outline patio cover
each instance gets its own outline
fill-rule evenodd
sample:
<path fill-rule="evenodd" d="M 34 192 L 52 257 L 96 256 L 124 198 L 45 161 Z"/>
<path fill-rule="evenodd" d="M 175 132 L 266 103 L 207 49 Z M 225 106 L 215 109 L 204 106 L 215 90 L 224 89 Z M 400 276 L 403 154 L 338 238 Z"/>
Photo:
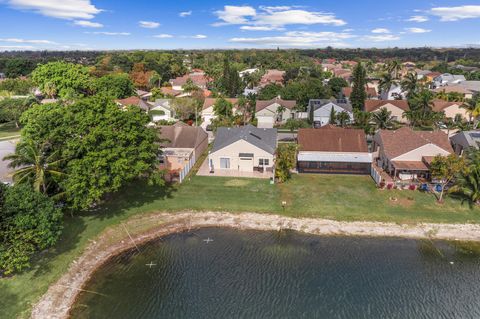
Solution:
<path fill-rule="evenodd" d="M 392 161 L 392 165 L 393 165 L 395 169 L 399 170 L 412 171 L 429 171 L 429 169 L 425 164 L 424 162 L 420 161 Z"/>

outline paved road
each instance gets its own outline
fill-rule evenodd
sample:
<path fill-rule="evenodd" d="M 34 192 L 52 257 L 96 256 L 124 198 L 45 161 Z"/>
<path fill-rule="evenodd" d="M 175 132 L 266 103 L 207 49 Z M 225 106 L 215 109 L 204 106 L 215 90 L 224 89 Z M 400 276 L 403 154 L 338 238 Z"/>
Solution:
<path fill-rule="evenodd" d="M 0 141 L 0 182 L 11 182 L 12 180 L 11 175 L 13 172 L 13 170 L 7 167 L 8 163 L 7 161 L 3 161 L 3 157 L 14 152 L 16 143 L 19 141 L 17 140 L 8 140 L 6 141 Z"/>

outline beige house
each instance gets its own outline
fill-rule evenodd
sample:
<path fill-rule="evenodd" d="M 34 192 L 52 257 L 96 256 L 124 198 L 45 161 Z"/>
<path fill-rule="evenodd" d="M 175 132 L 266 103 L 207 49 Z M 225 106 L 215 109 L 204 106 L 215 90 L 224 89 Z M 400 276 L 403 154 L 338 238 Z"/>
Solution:
<path fill-rule="evenodd" d="M 214 106 L 217 100 L 217 98 L 205 98 L 201 113 L 202 121 L 202 125 L 200 125 L 204 128 L 212 123 L 210 122 L 217 117 L 214 111 Z M 226 98 L 224 99 L 228 101 L 233 104 L 233 108 L 232 110 L 234 114 L 237 112 L 237 108 L 238 100 L 237 98 Z"/>
<path fill-rule="evenodd" d="M 163 141 L 161 144 L 162 152 L 160 159 L 160 164 L 159 168 L 167 170 L 167 180 L 181 182 L 196 162 L 201 155 L 208 148 L 208 134 L 202 128 L 190 126 L 182 122 L 178 122 L 170 126 L 160 126 L 160 137 Z"/>
<path fill-rule="evenodd" d="M 407 119 L 403 117 L 403 113 L 409 110 L 409 106 L 407 100 L 365 100 L 365 111 L 370 112 L 378 112 L 384 108 L 391 112 L 391 116 L 397 121 L 403 123 L 408 123 Z"/>
<path fill-rule="evenodd" d="M 216 138 L 208 159 L 209 169 L 211 173 L 217 170 L 227 170 L 231 172 L 252 172 L 256 171 L 264 173 L 269 173 L 270 176 L 273 171 L 277 144 L 277 130 L 272 128 L 270 129 L 263 129 L 255 127 L 251 125 L 248 125 L 243 127 L 231 128 L 222 127 L 217 129 Z"/>
<path fill-rule="evenodd" d="M 415 131 L 408 127 L 404 127 L 397 130 L 380 130 L 375 134 L 373 143 L 374 159 L 375 164 L 384 170 L 395 179 L 406 180 L 415 180 L 423 178 L 429 178 L 429 168 L 432 160 L 436 155 L 446 156 L 454 152 L 447 135 L 441 131 L 435 131 L 431 132 L 423 131 Z"/>
<path fill-rule="evenodd" d="M 433 102 L 433 108 L 432 106 L 433 111 L 438 112 L 444 112 L 446 118 L 454 119 L 457 115 L 457 114 L 461 116 L 464 120 L 469 120 L 470 116 L 466 109 L 462 107 L 463 103 L 461 102 L 448 102 L 440 100 L 438 100 Z"/>
<path fill-rule="evenodd" d="M 282 100 L 279 96 L 271 100 L 256 100 L 256 107 L 255 116 L 258 122 L 257 127 L 262 128 L 272 128 L 276 124 L 285 123 L 289 119 L 295 117 L 295 113 L 294 109 L 296 105 L 296 101 L 292 100 Z M 279 112 L 280 107 L 284 108 L 283 112 Z"/>

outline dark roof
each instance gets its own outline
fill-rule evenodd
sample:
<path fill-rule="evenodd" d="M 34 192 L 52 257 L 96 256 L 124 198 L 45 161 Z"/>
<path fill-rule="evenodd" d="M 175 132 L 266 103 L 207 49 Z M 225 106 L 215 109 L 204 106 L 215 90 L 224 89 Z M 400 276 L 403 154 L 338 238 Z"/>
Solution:
<path fill-rule="evenodd" d="M 376 133 L 375 139 L 381 146 L 385 155 L 390 159 L 392 159 L 411 151 L 428 144 L 433 144 L 448 152 L 453 153 L 453 150 L 450 144 L 447 134 L 441 131 L 415 131 L 408 127 L 404 127 L 397 130 L 381 130 Z"/>
<path fill-rule="evenodd" d="M 296 101 L 294 100 L 284 100 L 278 97 L 275 98 L 270 100 L 257 100 L 256 103 L 256 112 L 258 112 L 262 110 L 275 103 L 277 103 L 289 109 L 293 109 L 296 105 Z"/>
<path fill-rule="evenodd" d="M 345 100 L 339 100 L 319 99 L 310 99 L 309 102 L 309 110 L 313 107 L 314 111 L 328 104 L 328 103 L 332 103 L 344 109 L 345 111 L 352 112 L 353 109 L 351 104 Z"/>
<path fill-rule="evenodd" d="M 200 127 L 196 127 L 190 126 L 182 122 L 177 122 L 176 124 L 168 126 L 160 126 L 160 138 L 167 140 L 161 143 L 161 147 L 178 148 L 195 148 L 199 145 L 206 139 L 208 139 L 208 134 Z"/>
<path fill-rule="evenodd" d="M 298 142 L 301 151 L 340 152 L 368 152 L 368 149 L 366 141 L 366 137 L 364 131 L 359 129 L 348 129 L 329 126 L 328 126 L 317 129 L 310 128 L 306 129 L 299 129 L 298 134 Z"/>
<path fill-rule="evenodd" d="M 212 152 L 215 152 L 240 140 L 243 140 L 271 154 L 275 153 L 277 145 L 277 129 L 272 128 L 268 129 L 257 128 L 257 127 L 250 125 L 246 125 L 246 126 L 234 128 L 221 127 L 217 129 L 215 140 L 212 148 Z"/>
<path fill-rule="evenodd" d="M 464 131 L 458 133 L 452 137 L 451 138 L 452 143 L 456 145 L 457 144 L 461 145 L 463 148 L 467 148 L 471 147 L 477 149 L 479 149 L 480 143 L 480 131 Z"/>

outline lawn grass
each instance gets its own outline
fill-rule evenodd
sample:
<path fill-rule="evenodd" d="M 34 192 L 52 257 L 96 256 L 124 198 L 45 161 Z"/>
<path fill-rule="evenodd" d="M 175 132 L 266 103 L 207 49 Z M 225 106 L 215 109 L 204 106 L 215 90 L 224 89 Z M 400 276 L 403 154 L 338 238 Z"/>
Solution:
<path fill-rule="evenodd" d="M 6 123 L 0 124 L 0 139 L 6 139 L 20 135 L 20 128 L 18 128 L 16 127 L 14 122 L 10 122 Z"/>
<path fill-rule="evenodd" d="M 186 179 L 181 186 L 166 188 L 153 187 L 138 183 L 125 189 L 94 211 L 74 216 L 65 216 L 65 227 L 61 240 L 54 249 L 41 255 L 34 261 L 32 269 L 14 277 L 0 280 L 0 318 L 28 317 L 31 306 L 67 269 L 72 260 L 79 256 L 86 245 L 103 231 L 108 226 L 115 225 L 131 216 L 155 211 L 204 210 L 218 211 L 275 213 L 290 216 L 327 218 L 350 221 L 357 220 L 384 221 L 402 223 L 427 222 L 452 223 L 480 222 L 480 210 L 463 206 L 457 201 L 448 198 L 443 205 L 436 204 L 434 196 L 416 191 L 394 191 L 378 190 L 369 176 L 304 175 L 295 176 L 287 183 L 280 185 L 270 185 L 268 180 L 194 176 Z M 284 210 L 281 205 L 282 200 L 288 202 Z"/>

